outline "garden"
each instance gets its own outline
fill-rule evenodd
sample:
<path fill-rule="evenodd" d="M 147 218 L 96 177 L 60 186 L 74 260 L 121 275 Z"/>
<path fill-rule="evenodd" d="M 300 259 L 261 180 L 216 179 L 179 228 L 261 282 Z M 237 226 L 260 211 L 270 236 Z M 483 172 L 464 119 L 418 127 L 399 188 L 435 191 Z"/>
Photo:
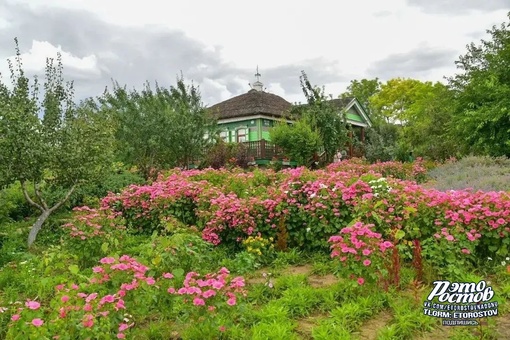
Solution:
<path fill-rule="evenodd" d="M 441 165 L 419 159 L 411 163 L 391 162 L 368 163 L 357 158 L 331 164 L 324 169 L 310 170 L 303 167 L 285 170 L 232 168 L 164 171 L 153 181 L 120 187 L 100 197 L 87 197 L 86 203 L 51 219 L 32 248 L 21 247 L 34 220 L 9 221 L 2 224 L 2 230 L 10 229 L 11 233 L 0 233 L 0 339 L 419 339 L 502 339 L 510 337 L 509 307 L 510 289 L 510 190 L 507 186 L 508 164 L 491 165 L 500 175 L 491 188 L 485 180 L 483 191 L 468 187 L 469 178 L 460 161 L 450 160 Z M 455 175 L 464 187 L 454 190 L 440 189 L 442 179 L 448 177 L 450 189 Z M 470 326 L 447 327 L 444 320 L 470 322 Z M 470 172 L 481 167 L 480 160 L 468 159 Z"/>

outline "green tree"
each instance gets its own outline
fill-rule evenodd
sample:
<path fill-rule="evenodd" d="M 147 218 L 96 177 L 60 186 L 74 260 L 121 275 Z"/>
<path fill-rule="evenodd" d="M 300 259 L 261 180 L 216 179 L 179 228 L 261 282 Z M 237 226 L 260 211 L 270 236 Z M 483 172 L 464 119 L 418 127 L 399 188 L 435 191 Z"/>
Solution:
<path fill-rule="evenodd" d="M 413 79 L 408 79 L 396 78 L 387 81 L 386 83 L 382 84 L 379 92 L 370 98 L 370 103 L 374 111 L 378 116 L 383 118 L 386 122 L 403 125 L 410 119 L 411 107 L 423 94 L 433 87 L 432 82 L 423 82 Z"/>
<path fill-rule="evenodd" d="M 457 139 L 451 136 L 452 119 L 453 117 L 452 94 L 446 86 L 438 82 L 429 87 L 422 87 L 417 91 L 422 91 L 416 95 L 417 99 L 409 108 L 407 113 L 408 121 L 402 128 L 401 133 L 401 144 L 407 145 L 417 155 L 436 160 L 443 160 L 456 155 L 459 151 L 459 144 Z"/>
<path fill-rule="evenodd" d="M 177 85 L 167 89 L 160 87 L 157 83 L 154 91 L 147 82 L 141 92 L 134 90 L 129 91 L 115 83 L 112 93 L 106 92 L 100 100 L 104 111 L 109 113 L 117 123 L 116 136 L 118 144 L 118 160 L 127 164 L 136 165 L 146 179 L 153 177 L 160 169 L 178 166 L 187 167 L 192 161 L 201 157 L 208 146 L 208 141 L 204 136 L 213 134 L 215 124 L 204 108 L 199 91 L 194 85 L 187 86 L 182 77 L 177 79 Z"/>
<path fill-rule="evenodd" d="M 300 78 L 300 83 L 308 104 L 294 107 L 292 113 L 297 114 L 299 118 L 305 120 L 312 130 L 317 132 L 320 138 L 320 146 L 324 149 L 326 161 L 330 163 L 339 149 L 345 147 L 349 140 L 349 133 L 344 112 L 341 112 L 330 103 L 328 98 L 324 93 L 324 89 L 316 86 L 312 86 L 304 70 Z"/>
<path fill-rule="evenodd" d="M 77 186 L 100 177 L 105 169 L 111 164 L 111 156 L 113 132 L 107 118 L 100 114 L 92 101 L 88 100 L 77 106 L 73 101 L 73 83 L 64 83 L 61 56 L 57 55 L 57 60 L 47 59 L 42 101 L 38 99 L 41 91 L 37 79 L 31 84 L 22 67 L 22 62 L 17 40 L 15 38 L 16 48 L 15 64 L 9 61 L 12 87 L 0 82 L 0 178 L 2 187 L 19 180 L 25 198 L 31 205 L 38 209 L 41 213 L 30 231 L 27 246 L 31 246 L 47 218 L 67 201 Z M 62 193 L 59 197 L 55 197 L 55 193 Z"/>
<path fill-rule="evenodd" d="M 449 79 L 449 88 L 454 91 L 456 107 L 454 121 L 454 132 L 458 139 L 465 141 L 466 152 L 469 146 L 469 151 L 494 156 L 510 156 L 510 28 L 510 23 L 503 23 L 499 26 L 494 26 L 486 32 L 492 36 L 490 40 L 482 40 L 478 46 L 473 43 L 467 46 L 467 53 L 455 62 L 462 71 Z M 507 16 L 510 20 L 510 11 Z"/>
<path fill-rule="evenodd" d="M 371 119 L 373 114 L 373 110 L 371 104 L 370 99 L 378 93 L 381 89 L 381 83 L 378 78 L 373 79 L 351 80 L 346 92 L 341 95 L 341 98 L 352 97 L 356 98 L 363 107 Z"/>
<path fill-rule="evenodd" d="M 299 120 L 290 125 L 284 121 L 279 123 L 270 130 L 271 139 L 274 143 L 282 148 L 287 156 L 296 161 L 298 165 L 308 166 L 314 155 L 317 152 L 320 144 L 320 135 L 304 120 Z"/>

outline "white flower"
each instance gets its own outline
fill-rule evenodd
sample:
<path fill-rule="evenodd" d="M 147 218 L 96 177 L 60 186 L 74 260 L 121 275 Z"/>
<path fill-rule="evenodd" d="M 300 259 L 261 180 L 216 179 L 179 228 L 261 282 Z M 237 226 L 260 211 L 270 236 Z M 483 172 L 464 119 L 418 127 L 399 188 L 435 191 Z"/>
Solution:
<path fill-rule="evenodd" d="M 312 198 L 316 197 L 316 194 L 314 193 L 313 192 L 310 196 L 310 198 Z"/>
<path fill-rule="evenodd" d="M 320 186 L 321 189 L 327 188 L 327 186 L 321 183 Z"/>
<path fill-rule="evenodd" d="M 305 229 L 307 230 L 306 231 L 307 233 L 311 231 L 311 228 L 309 227 Z"/>
<path fill-rule="evenodd" d="M 489 260 L 487 261 L 492 261 L 492 258 L 490 257 L 486 258 Z"/>
<path fill-rule="evenodd" d="M 510 261 L 510 257 L 506 257 L 505 261 L 506 259 L 506 261 Z"/>
<path fill-rule="evenodd" d="M 502 266 L 505 266 L 506 264 L 505 260 L 504 262 L 503 260 L 501 263 Z"/>

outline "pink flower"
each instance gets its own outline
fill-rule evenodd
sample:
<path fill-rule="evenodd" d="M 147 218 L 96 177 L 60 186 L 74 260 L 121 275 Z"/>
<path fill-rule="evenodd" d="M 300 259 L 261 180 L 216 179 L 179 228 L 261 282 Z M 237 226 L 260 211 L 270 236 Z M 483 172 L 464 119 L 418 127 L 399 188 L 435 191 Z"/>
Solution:
<path fill-rule="evenodd" d="M 193 304 L 197 306 L 201 305 L 205 305 L 205 301 L 203 299 L 196 297 L 195 299 L 194 297 Z"/>
<path fill-rule="evenodd" d="M 363 255 L 367 256 L 371 254 L 371 250 L 369 249 L 365 249 L 362 251 Z"/>
<path fill-rule="evenodd" d="M 20 319 L 20 315 L 19 314 L 15 314 L 11 316 L 11 320 L 13 321 L 16 321 Z"/>
<path fill-rule="evenodd" d="M 61 301 L 65 303 L 65 302 L 69 301 L 69 296 L 65 295 L 61 297 Z"/>
<path fill-rule="evenodd" d="M 204 298 L 208 298 L 213 296 L 216 295 L 216 291 L 215 291 L 211 289 L 208 290 L 202 293 L 202 295 Z"/>
<path fill-rule="evenodd" d="M 145 279 L 146 283 L 149 285 L 151 285 L 155 284 L 155 281 L 153 277 L 149 277 Z"/>
<path fill-rule="evenodd" d="M 365 266 L 369 266 L 371 263 L 372 262 L 368 259 L 367 259 L 363 261 L 363 265 Z"/>
<path fill-rule="evenodd" d="M 168 293 L 173 294 L 176 292 L 175 289 L 176 288 L 170 287 L 169 287 L 167 291 Z"/>
<path fill-rule="evenodd" d="M 83 320 L 82 323 L 85 328 L 89 328 L 93 327 L 94 323 L 94 319 L 92 315 L 90 314 L 86 314 L 88 315 L 85 315 Z"/>
<path fill-rule="evenodd" d="M 121 299 L 120 298 L 116 305 L 116 308 L 119 309 L 125 309 L 124 301 Z"/>
<path fill-rule="evenodd" d="M 118 339 L 124 339 L 125 338 L 125 334 L 123 333 L 118 333 L 117 336 Z"/>
<path fill-rule="evenodd" d="M 29 308 L 30 309 L 35 310 L 39 309 L 40 305 L 41 304 L 35 301 L 28 300 L 25 304 L 25 306 Z"/>
<path fill-rule="evenodd" d="M 104 269 L 102 267 L 98 266 L 94 267 L 93 268 L 93 272 L 96 273 L 100 273 L 104 272 Z"/>
<path fill-rule="evenodd" d="M 36 319 L 33 319 L 31 323 L 35 326 L 38 327 L 42 326 L 44 322 L 43 320 L 39 318 L 34 318 Z"/>
<path fill-rule="evenodd" d="M 462 253 L 466 254 L 470 254 L 470 250 L 465 248 L 464 248 L 460 251 L 462 251 Z"/>
<path fill-rule="evenodd" d="M 83 308 L 83 310 L 88 312 L 92 311 L 92 305 L 90 303 L 86 303 Z"/>
<path fill-rule="evenodd" d="M 173 274 L 169 273 L 164 273 L 162 276 L 167 279 L 171 279 L 175 276 Z"/>
<path fill-rule="evenodd" d="M 100 304 L 102 305 L 106 303 L 113 303 L 115 298 L 114 297 L 113 295 L 107 295 L 101 299 Z"/>
<path fill-rule="evenodd" d="M 62 284 L 58 285 L 55 287 L 55 288 L 60 291 L 61 290 L 64 288 L 64 285 Z"/>
<path fill-rule="evenodd" d="M 363 285 L 365 281 L 364 278 L 360 277 L 357 279 L 357 281 L 359 285 Z"/>
<path fill-rule="evenodd" d="M 448 235 L 447 237 L 446 235 L 446 240 L 450 241 L 454 241 L 454 237 L 452 235 Z"/>
<path fill-rule="evenodd" d="M 99 262 L 103 264 L 111 264 L 115 262 L 115 258 L 111 257 L 104 257 L 106 258 L 102 258 Z"/>
<path fill-rule="evenodd" d="M 226 327 L 222 325 L 223 326 L 219 326 L 219 331 L 221 332 L 225 332 L 226 331 Z"/>
<path fill-rule="evenodd" d="M 123 332 L 125 330 L 129 328 L 129 325 L 125 323 L 121 323 L 119 326 L 119 332 Z"/>
<path fill-rule="evenodd" d="M 232 297 L 227 300 L 227 304 L 231 306 L 236 305 L 236 298 L 234 297 Z"/>

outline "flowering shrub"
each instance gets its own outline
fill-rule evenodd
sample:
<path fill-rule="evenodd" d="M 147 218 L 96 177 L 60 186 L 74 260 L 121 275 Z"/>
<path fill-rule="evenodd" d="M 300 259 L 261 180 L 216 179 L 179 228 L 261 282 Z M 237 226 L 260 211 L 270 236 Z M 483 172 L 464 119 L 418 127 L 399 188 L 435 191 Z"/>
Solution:
<path fill-rule="evenodd" d="M 28 300 L 23 304 L 19 301 L 8 308 L 3 307 L 2 312 L 10 312 L 10 320 L 7 338 L 11 339 L 23 337 L 25 339 L 58 338 L 102 338 L 110 334 L 120 339 L 125 338 L 130 329 L 136 326 L 136 318 L 142 318 L 154 311 L 174 313 L 174 304 L 178 313 L 182 313 L 182 305 L 189 305 L 188 311 L 191 316 L 210 314 L 212 318 L 225 308 L 237 305 L 239 299 L 246 296 L 244 279 L 240 277 L 231 278 L 228 269 L 222 268 L 216 273 L 207 274 L 203 277 L 195 272 L 186 273 L 183 283 L 177 285 L 179 270 L 174 274 L 167 272 L 156 278 L 149 275 L 149 268 L 126 254 L 119 258 L 107 257 L 101 259 L 99 265 L 93 268 L 93 275 L 86 282 L 61 284 L 56 287 L 56 292 L 52 300 L 44 305 L 38 301 Z"/>
<path fill-rule="evenodd" d="M 328 248 L 327 240 L 353 221 L 374 225 L 375 231 L 398 245 L 399 252 L 404 258 L 411 259 L 414 252 L 413 241 L 422 241 L 424 261 L 437 257 L 440 248 L 437 242 L 452 242 L 449 246 L 459 259 L 465 259 L 468 251 L 473 256 L 504 256 L 508 251 L 508 242 L 510 207 L 510 194 L 503 192 L 441 191 L 425 188 L 414 182 L 397 178 L 411 178 L 415 180 L 425 172 L 425 167 L 420 160 L 411 164 L 392 162 L 370 164 L 354 159 L 333 164 L 325 170 L 311 171 L 304 168 L 287 169 L 277 173 L 271 170 L 257 170 L 252 173 L 244 173 L 238 170 L 205 170 L 173 171 L 148 186 L 132 186 L 118 195 L 111 195 L 102 200 L 102 211 L 108 216 L 114 216 L 114 224 L 125 224 L 129 230 L 150 232 L 164 228 L 172 221 L 178 221 L 186 228 L 198 228 L 203 239 L 214 245 L 223 244 L 238 250 L 242 248 L 242 241 L 257 234 L 266 239 L 272 238 L 288 247 L 312 251 Z M 444 227 L 453 236 L 440 241 L 436 236 Z M 284 241 L 277 236 L 285 235 Z"/>
<path fill-rule="evenodd" d="M 360 222 L 356 222 L 351 226 L 344 228 L 340 231 L 340 235 L 330 237 L 329 242 L 332 250 L 331 255 L 332 258 L 338 258 L 341 264 L 341 271 L 348 276 L 356 280 L 359 285 L 363 285 L 366 282 L 388 282 L 388 263 L 386 250 L 395 246 L 389 241 L 382 239 L 381 234 L 373 231 L 374 225 L 366 225 Z"/>

